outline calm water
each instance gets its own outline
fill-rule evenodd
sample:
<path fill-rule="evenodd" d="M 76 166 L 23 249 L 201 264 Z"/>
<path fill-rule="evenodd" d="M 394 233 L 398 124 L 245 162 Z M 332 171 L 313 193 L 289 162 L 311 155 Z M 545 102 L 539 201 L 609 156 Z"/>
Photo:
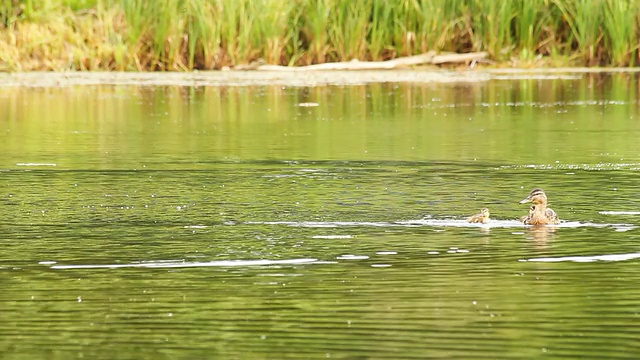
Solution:
<path fill-rule="evenodd" d="M 640 128 L 638 77 L 625 74 L 546 80 L 499 80 L 478 84 L 379 84 L 364 86 L 298 88 L 274 87 L 183 87 L 83 86 L 64 88 L 0 88 L 0 358 L 152 358 L 157 359 L 366 358 L 603 358 L 636 359 L 640 354 Z M 557 227 L 527 228 L 514 221 L 529 209 L 517 203 L 535 187 L 543 187 L 564 223 Z M 462 220 L 487 205 L 495 221 L 486 225 L 470 225 Z"/>

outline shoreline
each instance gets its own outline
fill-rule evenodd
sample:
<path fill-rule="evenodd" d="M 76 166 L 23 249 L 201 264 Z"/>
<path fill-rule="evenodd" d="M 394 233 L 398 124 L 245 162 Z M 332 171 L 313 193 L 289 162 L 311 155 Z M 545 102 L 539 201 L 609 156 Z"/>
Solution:
<path fill-rule="evenodd" d="M 153 86 L 267 86 L 272 85 L 298 87 L 336 85 L 363 85 L 377 83 L 475 83 L 493 80 L 556 79 L 576 79 L 585 74 L 610 73 L 640 73 L 640 67 L 630 68 L 568 68 L 545 68 L 465 69 L 461 70 L 441 69 L 364 70 L 295 71 L 293 67 L 291 71 L 204 71 L 182 72 L 85 72 L 81 71 L 63 72 L 30 72 L 0 73 L 0 87 L 55 87 L 103 85 Z"/>

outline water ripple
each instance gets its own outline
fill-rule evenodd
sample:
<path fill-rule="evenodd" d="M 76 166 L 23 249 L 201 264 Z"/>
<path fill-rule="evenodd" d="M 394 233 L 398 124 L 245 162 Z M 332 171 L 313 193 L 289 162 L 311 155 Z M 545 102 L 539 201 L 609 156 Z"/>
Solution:
<path fill-rule="evenodd" d="M 584 262 L 607 261 L 623 261 L 635 259 L 640 258 L 640 253 L 630 253 L 628 254 L 610 254 L 604 255 L 582 256 L 551 257 L 534 258 L 523 260 L 521 261 L 532 262 Z"/>
<path fill-rule="evenodd" d="M 563 164 L 559 162 L 552 164 L 536 164 L 514 165 L 502 165 L 495 168 L 495 170 L 516 169 L 514 170 L 526 169 L 547 170 L 551 169 L 560 170 L 579 170 L 594 171 L 617 170 L 636 170 L 640 169 L 640 163 L 607 163 L 585 164 Z M 574 173 L 566 173 L 570 175 Z"/>
<path fill-rule="evenodd" d="M 312 258 L 302 258 L 300 259 L 274 260 L 231 260 L 217 261 L 201 262 L 167 261 L 160 261 L 120 264 L 104 264 L 96 265 L 92 264 L 74 265 L 56 265 L 50 267 L 53 269 L 88 269 L 111 268 L 179 268 L 202 267 L 225 267 L 248 266 L 285 265 L 314 263 L 319 260 Z"/>
<path fill-rule="evenodd" d="M 243 224 L 258 225 L 284 225 L 293 227 L 314 228 L 325 228 L 348 227 L 364 226 L 379 227 L 416 227 L 421 226 L 444 227 L 488 228 L 529 228 L 533 225 L 527 225 L 515 220 L 494 220 L 486 224 L 478 223 L 470 223 L 465 220 L 447 219 L 438 219 L 428 218 L 426 219 L 406 220 L 390 222 L 371 222 L 349 221 L 276 221 L 254 222 L 246 222 Z M 611 227 L 618 231 L 628 231 L 636 228 L 636 226 L 631 224 L 627 224 L 607 223 L 601 224 L 589 222 L 566 221 L 556 225 L 545 225 L 551 228 L 570 228 L 593 227 L 598 228 Z"/>
<path fill-rule="evenodd" d="M 604 215 L 640 215 L 640 211 L 600 211 L 597 213 Z"/>

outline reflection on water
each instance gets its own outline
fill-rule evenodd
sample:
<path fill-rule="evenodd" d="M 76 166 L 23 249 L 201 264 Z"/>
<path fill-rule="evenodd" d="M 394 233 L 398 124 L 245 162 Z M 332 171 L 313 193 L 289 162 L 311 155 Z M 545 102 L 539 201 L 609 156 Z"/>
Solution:
<path fill-rule="evenodd" d="M 99 358 L 112 353 L 124 358 L 443 358 L 530 358 L 545 355 L 560 357 L 636 358 L 640 348 L 637 342 L 639 211 L 640 127 L 637 111 L 638 80 L 634 75 L 618 74 L 547 80 L 496 81 L 480 84 L 376 84 L 364 86 L 298 88 L 276 87 L 79 87 L 40 89 L 0 89 L 0 243 L 1 314 L 0 351 L 1 357 Z M 556 226 L 524 226 L 516 220 L 528 210 L 517 203 L 534 187 L 543 187 L 563 222 Z M 488 206 L 494 220 L 487 224 L 468 224 L 464 218 Z"/>

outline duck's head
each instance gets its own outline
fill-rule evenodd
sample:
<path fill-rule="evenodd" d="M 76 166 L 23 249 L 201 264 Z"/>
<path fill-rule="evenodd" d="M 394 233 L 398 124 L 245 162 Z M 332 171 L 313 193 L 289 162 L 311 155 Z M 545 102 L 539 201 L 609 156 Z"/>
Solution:
<path fill-rule="evenodd" d="M 538 188 L 534 188 L 527 197 L 518 203 L 523 204 L 529 202 L 536 204 L 546 203 L 547 202 L 547 198 L 545 193 L 542 189 Z"/>
<path fill-rule="evenodd" d="M 490 215 L 490 213 L 489 209 L 485 207 L 486 208 L 482 208 L 481 211 L 482 216 L 488 218 Z"/>

